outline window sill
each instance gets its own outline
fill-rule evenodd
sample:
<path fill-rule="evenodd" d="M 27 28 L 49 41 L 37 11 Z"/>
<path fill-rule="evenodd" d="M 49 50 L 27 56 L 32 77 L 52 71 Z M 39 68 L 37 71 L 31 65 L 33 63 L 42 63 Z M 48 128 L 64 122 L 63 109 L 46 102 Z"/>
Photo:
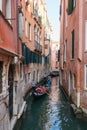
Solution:
<path fill-rule="evenodd" d="M 29 42 L 33 41 L 29 38 L 27 38 Z"/>
<path fill-rule="evenodd" d="M 87 91 L 87 88 L 86 87 L 82 89 L 85 91 Z"/>
<path fill-rule="evenodd" d="M 87 50 L 85 50 L 84 53 L 87 53 Z"/>
<path fill-rule="evenodd" d="M 71 59 L 70 61 L 75 61 L 75 59 Z"/>

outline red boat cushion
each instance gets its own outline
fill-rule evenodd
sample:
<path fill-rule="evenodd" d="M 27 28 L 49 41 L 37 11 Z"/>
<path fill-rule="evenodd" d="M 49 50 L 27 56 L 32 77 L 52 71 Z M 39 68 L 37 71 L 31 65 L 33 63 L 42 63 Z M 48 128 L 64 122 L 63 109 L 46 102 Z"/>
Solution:
<path fill-rule="evenodd" d="M 42 88 L 38 87 L 37 89 L 36 87 L 36 92 L 40 92 L 44 93 L 45 92 L 45 88 Z"/>

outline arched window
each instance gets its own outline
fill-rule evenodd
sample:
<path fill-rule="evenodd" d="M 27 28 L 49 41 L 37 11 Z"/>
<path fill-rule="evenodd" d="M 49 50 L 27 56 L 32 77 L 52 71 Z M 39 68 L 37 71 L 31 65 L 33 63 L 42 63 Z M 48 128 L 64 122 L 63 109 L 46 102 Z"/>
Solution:
<path fill-rule="evenodd" d="M 37 29 L 37 40 L 39 44 L 39 29 Z"/>
<path fill-rule="evenodd" d="M 37 40 L 37 29 L 35 24 L 34 26 L 34 40 L 38 41 Z"/>
<path fill-rule="evenodd" d="M 41 38 L 41 30 L 39 36 L 40 41 L 40 45 L 42 45 Z"/>

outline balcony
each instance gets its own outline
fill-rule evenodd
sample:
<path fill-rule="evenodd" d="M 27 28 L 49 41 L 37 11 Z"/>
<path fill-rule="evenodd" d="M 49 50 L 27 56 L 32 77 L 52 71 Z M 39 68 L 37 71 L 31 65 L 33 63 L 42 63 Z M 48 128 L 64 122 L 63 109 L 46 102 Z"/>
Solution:
<path fill-rule="evenodd" d="M 39 24 L 42 25 L 41 17 L 39 15 L 38 20 Z"/>
<path fill-rule="evenodd" d="M 34 43 L 35 47 L 34 50 L 38 52 L 42 53 L 42 47 L 35 39 Z"/>
<path fill-rule="evenodd" d="M 41 16 L 38 15 L 38 10 L 35 8 L 34 10 L 33 17 L 40 26 L 42 26 Z"/>
<path fill-rule="evenodd" d="M 12 26 L 11 25 L 5 18 L 1 11 L 0 12 L 0 26 L 1 24 L 0 29 L 0 49 L 5 50 L 7 51 L 15 54 L 17 52 L 16 48 L 17 50 L 16 46 L 17 47 L 16 39 L 14 39 L 14 35 Z"/>

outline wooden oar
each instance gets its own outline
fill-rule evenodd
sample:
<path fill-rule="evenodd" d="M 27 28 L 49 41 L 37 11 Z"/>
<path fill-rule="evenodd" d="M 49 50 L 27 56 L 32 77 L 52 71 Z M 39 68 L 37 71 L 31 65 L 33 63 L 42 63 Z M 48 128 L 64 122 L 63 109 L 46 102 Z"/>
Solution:
<path fill-rule="evenodd" d="M 46 90 L 45 93 L 49 96 L 50 95 Z"/>

